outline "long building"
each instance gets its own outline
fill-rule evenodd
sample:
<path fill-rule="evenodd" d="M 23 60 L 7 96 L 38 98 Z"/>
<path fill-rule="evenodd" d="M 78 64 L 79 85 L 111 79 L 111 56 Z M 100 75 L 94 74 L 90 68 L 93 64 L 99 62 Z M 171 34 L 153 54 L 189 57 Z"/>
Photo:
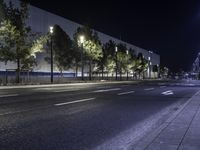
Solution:
<path fill-rule="evenodd" d="M 40 34 L 45 34 L 49 31 L 49 27 L 53 25 L 58 24 L 72 39 L 74 33 L 77 28 L 78 27 L 82 26 L 82 25 L 59 16 L 47 11 L 41 9 L 34 6 L 30 6 L 30 8 L 29 12 L 30 16 L 28 20 L 27 19 L 27 24 L 31 27 L 32 31 L 42 33 Z M 143 54 L 146 59 L 151 61 L 151 66 L 156 65 L 160 65 L 160 56 L 157 54 L 144 49 L 134 45 L 118 39 L 101 32 L 99 32 L 95 30 L 97 32 L 100 39 L 102 43 L 106 43 L 110 40 L 114 41 L 116 43 L 122 43 L 126 44 L 127 48 L 132 48 L 135 52 L 136 54 L 141 53 Z M 37 54 L 37 65 L 34 69 L 35 72 L 50 72 L 50 68 L 49 64 L 45 61 L 44 62 L 44 57 L 45 53 L 39 53 L 41 54 Z M 1 72 L 6 70 L 7 69 L 14 69 L 16 68 L 16 64 L 12 63 L 5 64 L 2 62 L 0 62 L 0 70 Z M 16 7 L 20 4 L 18 0 L 12 0 L 12 1 Z M 151 72 L 152 76 L 156 74 Z M 10 0 L 4 0 L 7 2 Z M 56 71 L 56 68 L 53 69 Z M 73 71 L 68 71 L 71 72 Z"/>

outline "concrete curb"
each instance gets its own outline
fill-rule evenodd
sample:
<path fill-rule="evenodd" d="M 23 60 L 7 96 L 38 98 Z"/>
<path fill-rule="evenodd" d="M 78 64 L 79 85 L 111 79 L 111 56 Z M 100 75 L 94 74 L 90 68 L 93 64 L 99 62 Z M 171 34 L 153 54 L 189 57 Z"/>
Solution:
<path fill-rule="evenodd" d="M 134 145 L 130 146 L 131 147 L 127 149 L 130 150 L 145 150 L 154 140 L 171 122 L 180 114 L 183 110 L 193 99 L 196 95 L 200 94 L 200 90 L 194 94 L 191 98 L 187 100 L 187 102 L 183 105 L 169 118 L 161 125 L 156 129 L 149 134 L 148 136 L 142 139 L 141 140 L 141 141 Z"/>
<path fill-rule="evenodd" d="M 87 82 L 77 83 L 73 83 L 57 84 L 43 84 L 39 85 L 41 84 L 35 85 L 24 85 L 8 86 L 0 86 L 0 89 L 15 89 L 22 88 L 20 89 L 25 88 L 30 88 L 45 87 L 54 87 L 63 86 L 67 86 L 82 85 L 91 85 L 106 84 L 111 84 L 126 83 L 138 83 L 142 81 L 107 81 L 109 82 L 105 81 L 100 81 L 98 82 Z"/>

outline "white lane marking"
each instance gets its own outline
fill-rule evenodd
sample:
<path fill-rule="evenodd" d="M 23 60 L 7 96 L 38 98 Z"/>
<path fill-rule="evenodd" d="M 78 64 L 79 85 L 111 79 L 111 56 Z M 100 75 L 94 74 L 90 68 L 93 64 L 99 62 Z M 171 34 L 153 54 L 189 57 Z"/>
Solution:
<path fill-rule="evenodd" d="M 154 90 L 156 88 L 146 88 L 148 89 L 143 89 L 146 91 Z"/>
<path fill-rule="evenodd" d="M 0 98 L 7 97 L 12 97 L 19 96 L 19 94 L 10 94 L 8 95 L 0 95 Z"/>
<path fill-rule="evenodd" d="M 172 90 L 168 90 L 168 91 L 163 92 L 160 94 L 165 95 L 173 95 L 174 94 Z"/>
<path fill-rule="evenodd" d="M 54 106 L 59 106 L 71 104 L 78 103 L 82 102 L 89 101 L 96 99 L 97 98 L 88 98 L 86 99 L 82 99 L 68 102 L 62 103 L 54 104 Z"/>
<path fill-rule="evenodd" d="M 164 88 L 168 86 L 160 86 L 160 88 Z"/>
<path fill-rule="evenodd" d="M 121 90 L 121 88 L 114 88 L 112 89 L 105 89 L 93 91 L 93 93 L 98 93 L 105 92 L 114 91 Z"/>
<path fill-rule="evenodd" d="M 130 94 L 136 92 L 134 91 L 130 91 L 128 92 L 119 93 L 116 95 L 120 95 L 118 96 L 123 95 Z"/>
<path fill-rule="evenodd" d="M 62 90 L 52 91 L 56 93 L 63 92 L 69 92 L 78 91 L 78 89 L 76 90 Z"/>

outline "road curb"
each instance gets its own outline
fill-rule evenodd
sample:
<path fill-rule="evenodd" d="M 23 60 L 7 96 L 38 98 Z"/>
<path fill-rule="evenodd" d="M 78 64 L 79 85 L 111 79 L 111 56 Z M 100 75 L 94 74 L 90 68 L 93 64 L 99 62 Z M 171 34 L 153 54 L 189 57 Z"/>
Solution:
<path fill-rule="evenodd" d="M 180 114 L 183 110 L 193 99 L 193 98 L 199 94 L 200 94 L 200 90 L 196 92 L 191 98 L 187 100 L 187 102 L 180 107 L 177 111 L 173 113 L 173 115 L 169 118 L 162 124 L 159 127 L 153 131 L 146 137 L 142 139 L 136 144 L 129 147 L 128 150 L 145 150 L 154 140 L 166 127 L 168 127 L 169 124 Z"/>
<path fill-rule="evenodd" d="M 24 85 L 8 86 L 0 86 L 0 89 L 16 89 L 21 88 L 21 89 L 26 88 L 30 88 L 45 87 L 53 87 L 62 86 L 66 86 L 81 85 L 91 85 L 106 84 L 111 84 L 126 83 L 138 83 L 142 81 L 107 81 L 109 82 L 104 81 L 100 82 L 102 81 L 99 82 L 87 82 L 77 83 L 73 83 L 57 84 L 45 84 L 29 85 Z"/>

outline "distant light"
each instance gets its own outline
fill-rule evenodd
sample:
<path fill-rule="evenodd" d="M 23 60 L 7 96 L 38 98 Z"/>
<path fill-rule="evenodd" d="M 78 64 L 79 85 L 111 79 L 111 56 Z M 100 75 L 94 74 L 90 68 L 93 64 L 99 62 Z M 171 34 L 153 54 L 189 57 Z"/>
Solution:
<path fill-rule="evenodd" d="M 118 47 L 116 45 L 115 49 L 115 52 L 118 52 Z"/>
<path fill-rule="evenodd" d="M 127 56 L 129 53 L 128 49 L 126 52 Z"/>
<path fill-rule="evenodd" d="M 149 62 L 151 59 L 151 57 L 148 57 Z"/>
<path fill-rule="evenodd" d="M 79 38 L 81 44 L 85 43 L 84 42 L 85 37 L 84 37 L 82 34 Z"/>
<path fill-rule="evenodd" d="M 152 65 L 152 62 L 150 62 L 150 65 Z"/>
<path fill-rule="evenodd" d="M 50 32 L 52 35 L 53 31 L 53 26 L 50 26 Z"/>
<path fill-rule="evenodd" d="M 152 54 L 154 52 L 150 51 L 148 52 Z"/>

